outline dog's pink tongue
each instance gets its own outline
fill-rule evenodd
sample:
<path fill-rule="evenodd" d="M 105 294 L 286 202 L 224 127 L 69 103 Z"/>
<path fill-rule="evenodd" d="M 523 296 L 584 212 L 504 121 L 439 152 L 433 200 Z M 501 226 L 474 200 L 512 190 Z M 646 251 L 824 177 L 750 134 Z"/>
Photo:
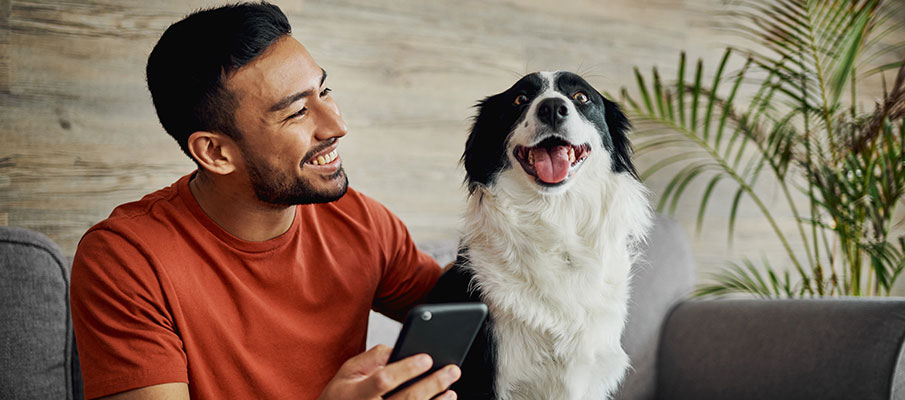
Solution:
<path fill-rule="evenodd" d="M 548 150 L 548 149 L 537 147 L 532 149 L 535 170 L 538 178 L 545 183 L 554 184 L 563 181 L 567 176 L 570 165 L 568 154 L 569 146 L 556 146 Z"/>

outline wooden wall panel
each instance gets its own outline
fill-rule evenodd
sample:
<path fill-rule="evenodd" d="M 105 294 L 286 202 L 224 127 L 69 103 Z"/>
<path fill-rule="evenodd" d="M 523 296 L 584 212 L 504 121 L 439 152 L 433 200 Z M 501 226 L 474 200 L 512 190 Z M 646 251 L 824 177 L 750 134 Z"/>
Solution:
<path fill-rule="evenodd" d="M 340 147 L 352 185 L 381 201 L 403 218 L 417 239 L 456 237 L 465 196 L 459 159 L 476 101 L 505 89 L 526 72 L 563 68 L 580 72 L 601 90 L 614 92 L 634 82 L 632 68 L 659 65 L 665 76 L 673 76 L 679 51 L 684 48 L 692 59 L 718 60 L 723 44 L 731 39 L 713 29 L 720 0 L 572 0 L 548 1 L 491 0 L 485 1 L 289 0 L 277 2 L 291 18 L 295 37 L 303 42 L 318 62 L 329 71 L 331 87 L 351 130 Z M 120 203 L 137 199 L 192 171 L 193 165 L 159 126 L 144 81 L 144 64 L 155 41 L 168 25 L 194 9 L 214 5 L 217 1 L 0 0 L 0 223 L 37 229 L 57 241 L 68 256 L 74 253 L 80 235 Z M 717 207 L 714 221 L 694 243 L 701 271 L 710 271 L 736 252 L 725 246 L 725 211 Z M 742 212 L 738 238 L 770 255 L 783 252 L 760 221 L 758 212 L 749 206 Z M 692 231 L 696 204 L 682 204 L 676 217 Z M 662 177 L 647 182 L 655 191 L 663 185 Z"/>

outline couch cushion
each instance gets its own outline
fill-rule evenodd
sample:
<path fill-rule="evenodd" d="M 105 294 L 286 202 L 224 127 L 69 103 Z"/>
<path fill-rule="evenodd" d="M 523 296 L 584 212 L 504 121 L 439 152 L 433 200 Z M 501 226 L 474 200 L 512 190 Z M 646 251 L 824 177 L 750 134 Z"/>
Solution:
<path fill-rule="evenodd" d="M 666 322 L 661 344 L 658 383 L 658 399 L 856 399 L 860 400 L 904 399 L 902 375 L 903 365 L 902 352 L 905 341 L 905 301 L 901 298 L 829 298 L 825 299 L 766 300 L 751 299 L 686 301 L 676 308 Z"/>
<path fill-rule="evenodd" d="M 58 247 L 43 235 L 20 228 L 0 227 L 0 320 L 0 385 L 0 399 L 73 399 L 73 365 L 72 355 L 74 345 L 68 300 L 70 264 L 62 256 Z"/>

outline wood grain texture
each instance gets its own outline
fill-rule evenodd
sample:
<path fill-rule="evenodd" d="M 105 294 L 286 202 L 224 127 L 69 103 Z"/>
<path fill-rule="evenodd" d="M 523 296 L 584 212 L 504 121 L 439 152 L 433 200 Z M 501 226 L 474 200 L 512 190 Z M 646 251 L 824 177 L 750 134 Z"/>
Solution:
<path fill-rule="evenodd" d="M 538 70 L 565 69 L 579 72 L 601 90 L 615 92 L 622 86 L 634 84 L 632 68 L 659 65 L 664 76 L 672 76 L 680 49 L 714 64 L 721 54 L 721 46 L 734 40 L 713 29 L 720 0 L 574 0 L 546 1 L 491 0 L 487 1 L 298 0 L 277 2 L 289 16 L 296 36 L 329 73 L 333 94 L 343 110 L 350 131 L 340 148 L 352 185 L 387 205 L 405 221 L 417 240 L 457 237 L 465 197 L 459 160 L 476 101 L 507 88 L 523 74 Z M 112 208 L 171 183 L 194 168 L 158 124 L 144 81 L 144 67 L 148 54 L 165 27 L 193 10 L 221 3 L 216 1 L 0 0 L 0 213 L 9 225 L 32 228 L 55 239 L 67 255 L 72 255 L 83 231 L 108 215 Z M 738 251 L 725 246 L 725 211 L 715 210 L 716 216 L 693 245 L 703 274 L 720 266 Z M 782 255 L 782 249 L 750 206 L 740 214 L 738 241 L 771 255 Z M 692 232 L 696 203 L 681 204 L 677 217 Z M 656 194 L 664 180 L 656 177 L 648 182 Z"/>

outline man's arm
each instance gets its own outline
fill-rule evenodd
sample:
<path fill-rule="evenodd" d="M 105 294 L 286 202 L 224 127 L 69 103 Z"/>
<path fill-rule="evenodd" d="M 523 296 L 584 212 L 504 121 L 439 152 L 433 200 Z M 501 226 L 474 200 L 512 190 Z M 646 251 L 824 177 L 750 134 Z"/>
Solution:
<path fill-rule="evenodd" d="M 101 398 L 103 400 L 186 400 L 190 399 L 187 383 L 177 382 L 150 386 L 132 390 L 109 396 Z"/>
<path fill-rule="evenodd" d="M 141 250 L 119 233 L 105 229 L 95 229 L 87 233 L 81 240 L 73 262 L 70 289 L 71 313 L 79 354 L 86 398 L 97 398 L 162 383 L 188 382 L 183 342 L 178 334 L 157 274 Z"/>
<path fill-rule="evenodd" d="M 357 399 L 379 399 L 381 395 L 428 370 L 431 365 L 430 358 L 423 355 L 414 356 L 386 366 L 392 348 L 380 345 L 347 361 L 326 388 L 320 398 L 321 400 L 336 399 L 346 400 Z M 446 389 L 462 374 L 456 366 L 447 366 L 399 393 L 391 398 L 452 400 L 456 398 L 456 394 Z M 156 385 L 136 389 L 105 397 L 100 400 L 188 400 L 190 397 L 187 384 L 179 382 Z"/>

